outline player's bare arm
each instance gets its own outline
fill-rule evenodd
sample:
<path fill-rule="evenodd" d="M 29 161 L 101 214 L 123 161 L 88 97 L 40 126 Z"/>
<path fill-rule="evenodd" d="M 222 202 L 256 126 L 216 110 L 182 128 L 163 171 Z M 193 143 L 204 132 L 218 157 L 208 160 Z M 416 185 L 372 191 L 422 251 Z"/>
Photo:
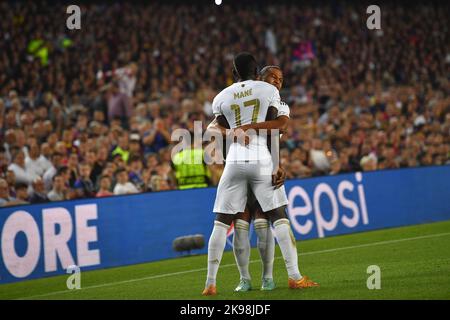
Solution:
<path fill-rule="evenodd" d="M 289 116 L 282 115 L 277 117 L 273 120 L 266 121 L 259 123 L 253 123 L 244 125 L 237 128 L 235 130 L 239 129 L 245 131 L 252 129 L 257 131 L 265 129 L 266 130 L 273 130 L 279 130 L 280 133 L 285 133 L 287 129 L 289 121 Z M 227 128 L 223 127 L 224 126 L 219 125 L 215 118 L 208 127 L 208 130 L 212 130 L 220 132 L 223 136 L 227 136 Z M 270 107 L 274 109 L 274 107 Z"/>
<path fill-rule="evenodd" d="M 276 119 L 263 122 L 259 123 L 254 123 L 241 126 L 241 127 L 238 128 L 244 131 L 246 131 L 252 129 L 257 131 L 265 129 L 266 130 L 278 130 L 281 132 L 279 133 L 285 133 L 287 129 L 289 120 L 288 116 L 281 115 L 276 118 Z"/>
<path fill-rule="evenodd" d="M 284 184 L 286 177 L 286 171 L 280 166 L 279 165 L 277 171 L 272 177 L 272 182 L 276 189 L 277 189 L 284 185 Z"/>
<path fill-rule="evenodd" d="M 207 130 L 211 132 L 216 132 L 220 134 L 225 138 L 228 136 L 229 137 L 233 137 L 233 136 L 237 138 L 237 141 L 243 141 L 246 146 L 249 142 L 249 138 L 248 136 L 244 136 L 243 137 L 244 130 L 240 130 L 240 127 L 235 129 L 230 129 L 229 125 L 226 119 L 222 116 L 218 116 L 208 125 Z M 239 139 L 242 135 L 243 139 Z M 217 118 L 222 117 L 221 120 Z"/>
<path fill-rule="evenodd" d="M 219 124 L 216 117 L 215 119 L 211 121 L 211 122 L 207 127 L 207 131 L 213 132 L 217 132 L 221 134 L 224 137 L 226 137 L 227 133 L 227 128 L 226 128 L 223 126 L 219 125 Z"/>

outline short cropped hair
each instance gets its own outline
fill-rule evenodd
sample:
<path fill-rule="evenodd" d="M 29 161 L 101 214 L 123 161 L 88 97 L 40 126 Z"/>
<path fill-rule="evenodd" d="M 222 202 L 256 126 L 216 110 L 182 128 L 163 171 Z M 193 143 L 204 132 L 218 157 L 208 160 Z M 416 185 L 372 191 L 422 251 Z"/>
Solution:
<path fill-rule="evenodd" d="M 267 72 L 271 69 L 277 69 L 281 71 L 282 71 L 280 67 L 275 65 L 269 65 L 267 66 L 266 66 L 260 70 L 260 76 L 263 77 L 265 76 Z"/>
<path fill-rule="evenodd" d="M 247 52 L 241 52 L 234 57 L 233 64 L 236 75 L 241 79 L 247 79 L 256 76 L 258 73 L 258 69 L 257 63 L 255 57 L 251 54 Z"/>

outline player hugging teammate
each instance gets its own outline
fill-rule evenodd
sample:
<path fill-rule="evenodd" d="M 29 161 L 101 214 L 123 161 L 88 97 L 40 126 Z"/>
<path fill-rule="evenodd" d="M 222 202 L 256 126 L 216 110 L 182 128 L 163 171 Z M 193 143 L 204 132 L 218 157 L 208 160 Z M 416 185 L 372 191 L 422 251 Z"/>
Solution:
<path fill-rule="evenodd" d="M 285 174 L 279 166 L 279 132 L 286 129 L 289 118 L 289 107 L 280 100 L 279 91 L 282 85 L 282 72 L 278 66 L 269 66 L 262 69 L 260 76 L 262 81 L 256 80 L 258 76 L 256 59 L 250 53 L 242 52 L 233 59 L 233 73 L 238 81 L 220 92 L 214 99 L 212 107 L 215 119 L 207 129 L 220 131 L 223 136 L 233 139 L 226 156 L 226 164 L 218 186 L 214 207 L 216 215 L 214 226 L 208 245 L 208 274 L 203 295 L 216 295 L 216 277 L 225 246 L 228 230 L 233 220 L 235 228 L 233 242 L 233 248 L 240 275 L 240 282 L 235 291 L 251 291 L 251 278 L 248 270 L 250 253 L 249 230 L 250 222 L 253 218 L 258 239 L 258 247 L 263 264 L 263 273 L 261 290 L 273 290 L 275 286 L 272 274 L 274 257 L 275 241 L 269 224 L 272 223 L 275 235 L 283 256 L 288 274 L 288 286 L 293 289 L 318 286 L 318 284 L 301 275 L 298 266 L 298 257 L 295 240 L 286 213 L 287 198 L 283 183 Z"/>

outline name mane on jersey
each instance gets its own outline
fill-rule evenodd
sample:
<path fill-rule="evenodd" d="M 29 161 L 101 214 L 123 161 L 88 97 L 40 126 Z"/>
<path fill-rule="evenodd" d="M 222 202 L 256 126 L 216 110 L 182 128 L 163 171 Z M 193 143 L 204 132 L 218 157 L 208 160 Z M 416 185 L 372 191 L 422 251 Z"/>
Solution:
<path fill-rule="evenodd" d="M 253 95 L 252 94 L 252 89 L 248 89 L 250 90 L 241 91 L 241 92 L 234 93 L 234 99 L 238 99 L 243 98 L 249 96 Z"/>

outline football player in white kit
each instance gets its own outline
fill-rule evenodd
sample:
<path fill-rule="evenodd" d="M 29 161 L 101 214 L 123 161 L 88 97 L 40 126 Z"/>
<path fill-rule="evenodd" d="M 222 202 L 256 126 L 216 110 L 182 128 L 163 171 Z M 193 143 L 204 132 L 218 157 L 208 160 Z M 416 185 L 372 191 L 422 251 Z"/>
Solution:
<path fill-rule="evenodd" d="M 273 279 L 273 268 L 275 248 L 275 241 L 272 230 L 270 228 L 270 219 L 263 211 L 252 193 L 248 194 L 247 207 L 243 215 L 234 221 L 233 251 L 240 275 L 240 280 L 235 292 L 245 292 L 252 289 L 250 272 L 249 271 L 250 254 L 251 246 L 250 248 L 249 232 L 251 219 L 254 223 L 254 227 L 257 237 L 257 246 L 262 262 L 262 279 L 261 290 L 266 291 L 270 291 L 275 289 L 275 283 Z M 261 70 L 259 79 L 275 86 L 280 91 L 282 87 L 283 79 L 283 74 L 281 69 L 277 66 L 266 66 Z M 286 130 L 289 121 L 290 111 L 287 104 L 281 101 L 276 120 L 271 120 L 282 133 Z M 285 197 L 284 179 L 285 173 L 280 167 L 273 182 L 276 187 L 275 192 L 279 198 Z M 252 129 L 258 129 L 254 124 L 241 126 L 241 130 Z M 260 128 L 267 129 L 270 127 L 268 122 L 258 123 Z"/>
<path fill-rule="evenodd" d="M 275 284 L 273 280 L 273 268 L 275 245 L 275 241 L 270 226 L 270 219 L 262 210 L 257 201 L 251 192 L 249 192 L 247 202 L 247 207 L 243 215 L 237 215 L 238 219 L 234 220 L 233 250 L 240 275 L 240 282 L 234 291 L 241 292 L 248 291 L 252 289 L 249 269 L 250 249 L 249 233 L 250 221 L 254 219 L 254 225 L 257 236 L 257 247 L 261 257 L 263 270 L 262 271 L 262 281 L 261 290 L 268 291 L 275 289 Z M 244 130 L 251 129 L 261 129 L 278 128 L 282 134 L 287 128 L 290 112 L 288 105 L 282 101 L 276 119 L 260 123 L 241 126 L 240 129 Z M 283 74 L 281 69 L 277 66 L 266 66 L 261 70 L 259 78 L 263 81 L 267 82 L 273 85 L 280 91 L 282 87 L 283 79 Z M 274 177 L 273 183 L 276 187 L 275 192 L 281 197 L 285 196 L 284 181 L 285 173 L 280 166 L 277 173 Z M 226 135 L 226 128 L 220 126 L 214 120 L 207 129 L 218 131 L 224 136 Z M 315 284 L 310 281 L 303 283 L 311 287 Z"/>
<path fill-rule="evenodd" d="M 232 221 L 244 212 L 247 200 L 247 188 L 250 187 L 258 202 L 273 224 L 276 237 L 283 255 L 289 277 L 288 284 L 290 288 L 303 288 L 317 285 L 306 277 L 302 277 L 298 269 L 298 257 L 295 242 L 285 210 L 287 202 L 286 194 L 277 192 L 272 184 L 273 163 L 271 155 L 267 146 L 267 137 L 263 135 L 253 135 L 247 146 L 237 142 L 233 142 L 228 150 L 225 168 L 218 186 L 214 210 L 216 218 L 208 246 L 208 274 L 203 295 L 216 295 L 216 276 L 223 253 L 226 241 L 226 235 Z M 257 78 L 257 64 L 255 59 L 250 53 L 240 53 L 233 60 L 233 73 L 239 81 L 225 89 L 214 98 L 213 105 L 213 111 L 216 116 L 217 123 L 223 127 L 229 127 L 233 129 L 244 125 L 259 123 L 276 118 L 280 107 L 280 96 L 276 87 L 265 82 L 253 80 Z M 268 129 L 278 129 L 273 126 Z"/>

